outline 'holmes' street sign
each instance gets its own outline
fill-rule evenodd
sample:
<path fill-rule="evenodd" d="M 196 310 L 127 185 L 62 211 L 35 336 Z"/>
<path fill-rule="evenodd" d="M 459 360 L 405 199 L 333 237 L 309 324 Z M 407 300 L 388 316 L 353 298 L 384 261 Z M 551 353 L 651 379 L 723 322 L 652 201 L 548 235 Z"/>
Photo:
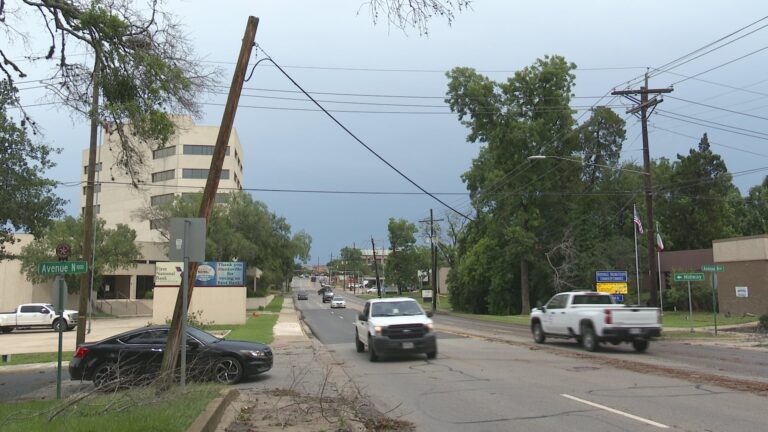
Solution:
<path fill-rule="evenodd" d="M 704 281 L 704 273 L 675 273 L 673 276 L 674 281 L 678 282 L 683 281 Z"/>

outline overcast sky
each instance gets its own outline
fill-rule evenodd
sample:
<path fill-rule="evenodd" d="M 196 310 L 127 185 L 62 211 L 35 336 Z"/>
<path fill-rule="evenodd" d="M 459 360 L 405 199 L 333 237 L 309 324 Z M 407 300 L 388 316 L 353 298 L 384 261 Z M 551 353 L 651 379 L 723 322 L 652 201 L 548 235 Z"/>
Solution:
<path fill-rule="evenodd" d="M 428 38 L 412 30 L 406 34 L 381 22 L 374 26 L 363 0 L 330 1 L 176 0 L 167 2 L 186 26 L 198 54 L 222 69 L 221 84 L 228 87 L 248 15 L 260 17 L 256 42 L 308 91 L 335 93 L 315 96 L 324 103 L 328 109 L 347 111 L 333 114 L 379 154 L 431 192 L 466 193 L 460 178 L 478 152 L 478 144 L 466 143 L 466 130 L 444 104 L 447 70 L 457 66 L 470 66 L 499 81 L 546 54 L 558 54 L 577 64 L 574 106 L 589 107 L 614 88 L 622 88 L 649 68 L 657 67 L 710 43 L 768 15 L 766 1 L 546 1 L 475 1 L 471 10 L 458 14 L 452 27 L 439 19 L 432 21 Z M 424 195 L 371 195 L 269 192 L 256 189 L 401 192 L 419 191 L 377 159 L 298 94 L 273 90 L 296 91 L 295 87 L 274 68 L 262 62 L 245 88 L 234 123 L 245 151 L 243 187 L 289 221 L 294 231 L 305 230 L 313 237 L 312 263 L 324 263 L 343 246 L 370 247 L 371 236 L 385 248 L 388 217 L 403 218 L 413 222 L 428 217 L 431 207 L 441 217 L 446 208 Z M 705 131 L 733 173 L 764 168 L 754 173 L 734 177 L 743 194 L 768 173 L 768 103 L 768 49 L 691 79 L 680 81 L 767 46 L 768 29 L 763 29 L 652 79 L 651 87 L 674 86 L 675 90 L 659 108 L 705 126 L 654 115 L 650 124 L 651 155 L 655 158 L 687 153 Z M 47 105 L 29 109 L 46 132 L 44 141 L 63 149 L 56 168 L 47 174 L 63 182 L 79 180 L 80 153 L 88 144 L 87 122 Z M 626 116 L 622 100 L 601 99 L 629 120 L 624 159 L 642 161 L 640 129 L 634 118 Z M 79 186 L 58 188 L 56 192 L 69 201 L 67 213 L 77 215 Z M 219 125 L 223 107 L 207 104 L 199 124 Z M 441 198 L 462 211 L 469 209 L 467 195 L 446 195 Z M 207 95 L 205 102 L 219 105 L 225 100 L 225 87 L 220 94 Z M 751 116 L 689 104 L 680 98 L 743 113 Z M 25 81 L 47 77 L 43 69 L 37 69 Z M 37 103 L 33 91 L 24 91 L 25 103 Z M 738 35 L 768 25 L 768 18 Z M 726 133 L 724 124 L 740 128 Z"/>

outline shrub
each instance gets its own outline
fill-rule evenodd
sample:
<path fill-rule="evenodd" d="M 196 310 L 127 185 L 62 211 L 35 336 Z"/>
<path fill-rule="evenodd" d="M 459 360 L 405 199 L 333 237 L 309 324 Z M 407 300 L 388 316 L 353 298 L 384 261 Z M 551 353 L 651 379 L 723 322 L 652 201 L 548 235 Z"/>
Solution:
<path fill-rule="evenodd" d="M 758 331 L 759 330 L 762 332 L 768 332 L 768 314 L 764 314 L 759 317 Z"/>

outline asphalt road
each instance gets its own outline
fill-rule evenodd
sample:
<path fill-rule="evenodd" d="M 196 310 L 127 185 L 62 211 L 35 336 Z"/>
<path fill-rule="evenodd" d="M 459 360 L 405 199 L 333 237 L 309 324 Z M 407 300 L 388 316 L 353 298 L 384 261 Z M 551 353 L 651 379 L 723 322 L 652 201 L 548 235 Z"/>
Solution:
<path fill-rule="evenodd" d="M 747 431 L 764 430 L 768 420 L 765 397 L 706 384 L 696 384 L 683 380 L 627 370 L 567 354 L 580 351 L 573 343 L 546 344 L 556 347 L 555 352 L 525 343 L 503 343 L 476 337 L 439 337 L 439 354 L 436 360 L 429 361 L 423 356 L 397 357 L 374 363 L 369 362 L 366 354 L 354 351 L 352 324 L 356 310 L 330 310 L 327 304 L 321 304 L 316 288 L 311 290 L 309 300 L 296 303 L 316 337 L 330 349 L 337 362 L 382 412 L 414 422 L 420 431 L 499 431 L 522 430 L 552 431 L 575 430 L 606 431 L 636 431 L 665 428 L 689 431 Z M 669 362 L 674 360 L 663 358 L 665 349 L 657 345 L 649 356 L 637 355 L 626 349 L 610 349 L 600 355 Z M 487 332 L 518 334 L 530 340 L 526 329 L 487 326 L 481 323 Z M 440 316 L 436 321 L 437 325 L 469 329 L 470 323 Z M 695 356 L 695 351 L 683 351 L 682 357 Z M 349 306 L 360 303 L 352 299 Z"/>

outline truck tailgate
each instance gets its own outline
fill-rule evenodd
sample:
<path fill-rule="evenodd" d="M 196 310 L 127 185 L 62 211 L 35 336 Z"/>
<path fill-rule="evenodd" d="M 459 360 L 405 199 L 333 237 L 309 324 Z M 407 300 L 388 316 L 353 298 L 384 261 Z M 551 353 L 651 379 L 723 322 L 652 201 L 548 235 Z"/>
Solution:
<path fill-rule="evenodd" d="M 639 326 L 658 325 L 658 310 L 654 308 L 623 307 L 625 308 L 621 308 L 611 309 L 612 312 L 613 326 Z"/>

